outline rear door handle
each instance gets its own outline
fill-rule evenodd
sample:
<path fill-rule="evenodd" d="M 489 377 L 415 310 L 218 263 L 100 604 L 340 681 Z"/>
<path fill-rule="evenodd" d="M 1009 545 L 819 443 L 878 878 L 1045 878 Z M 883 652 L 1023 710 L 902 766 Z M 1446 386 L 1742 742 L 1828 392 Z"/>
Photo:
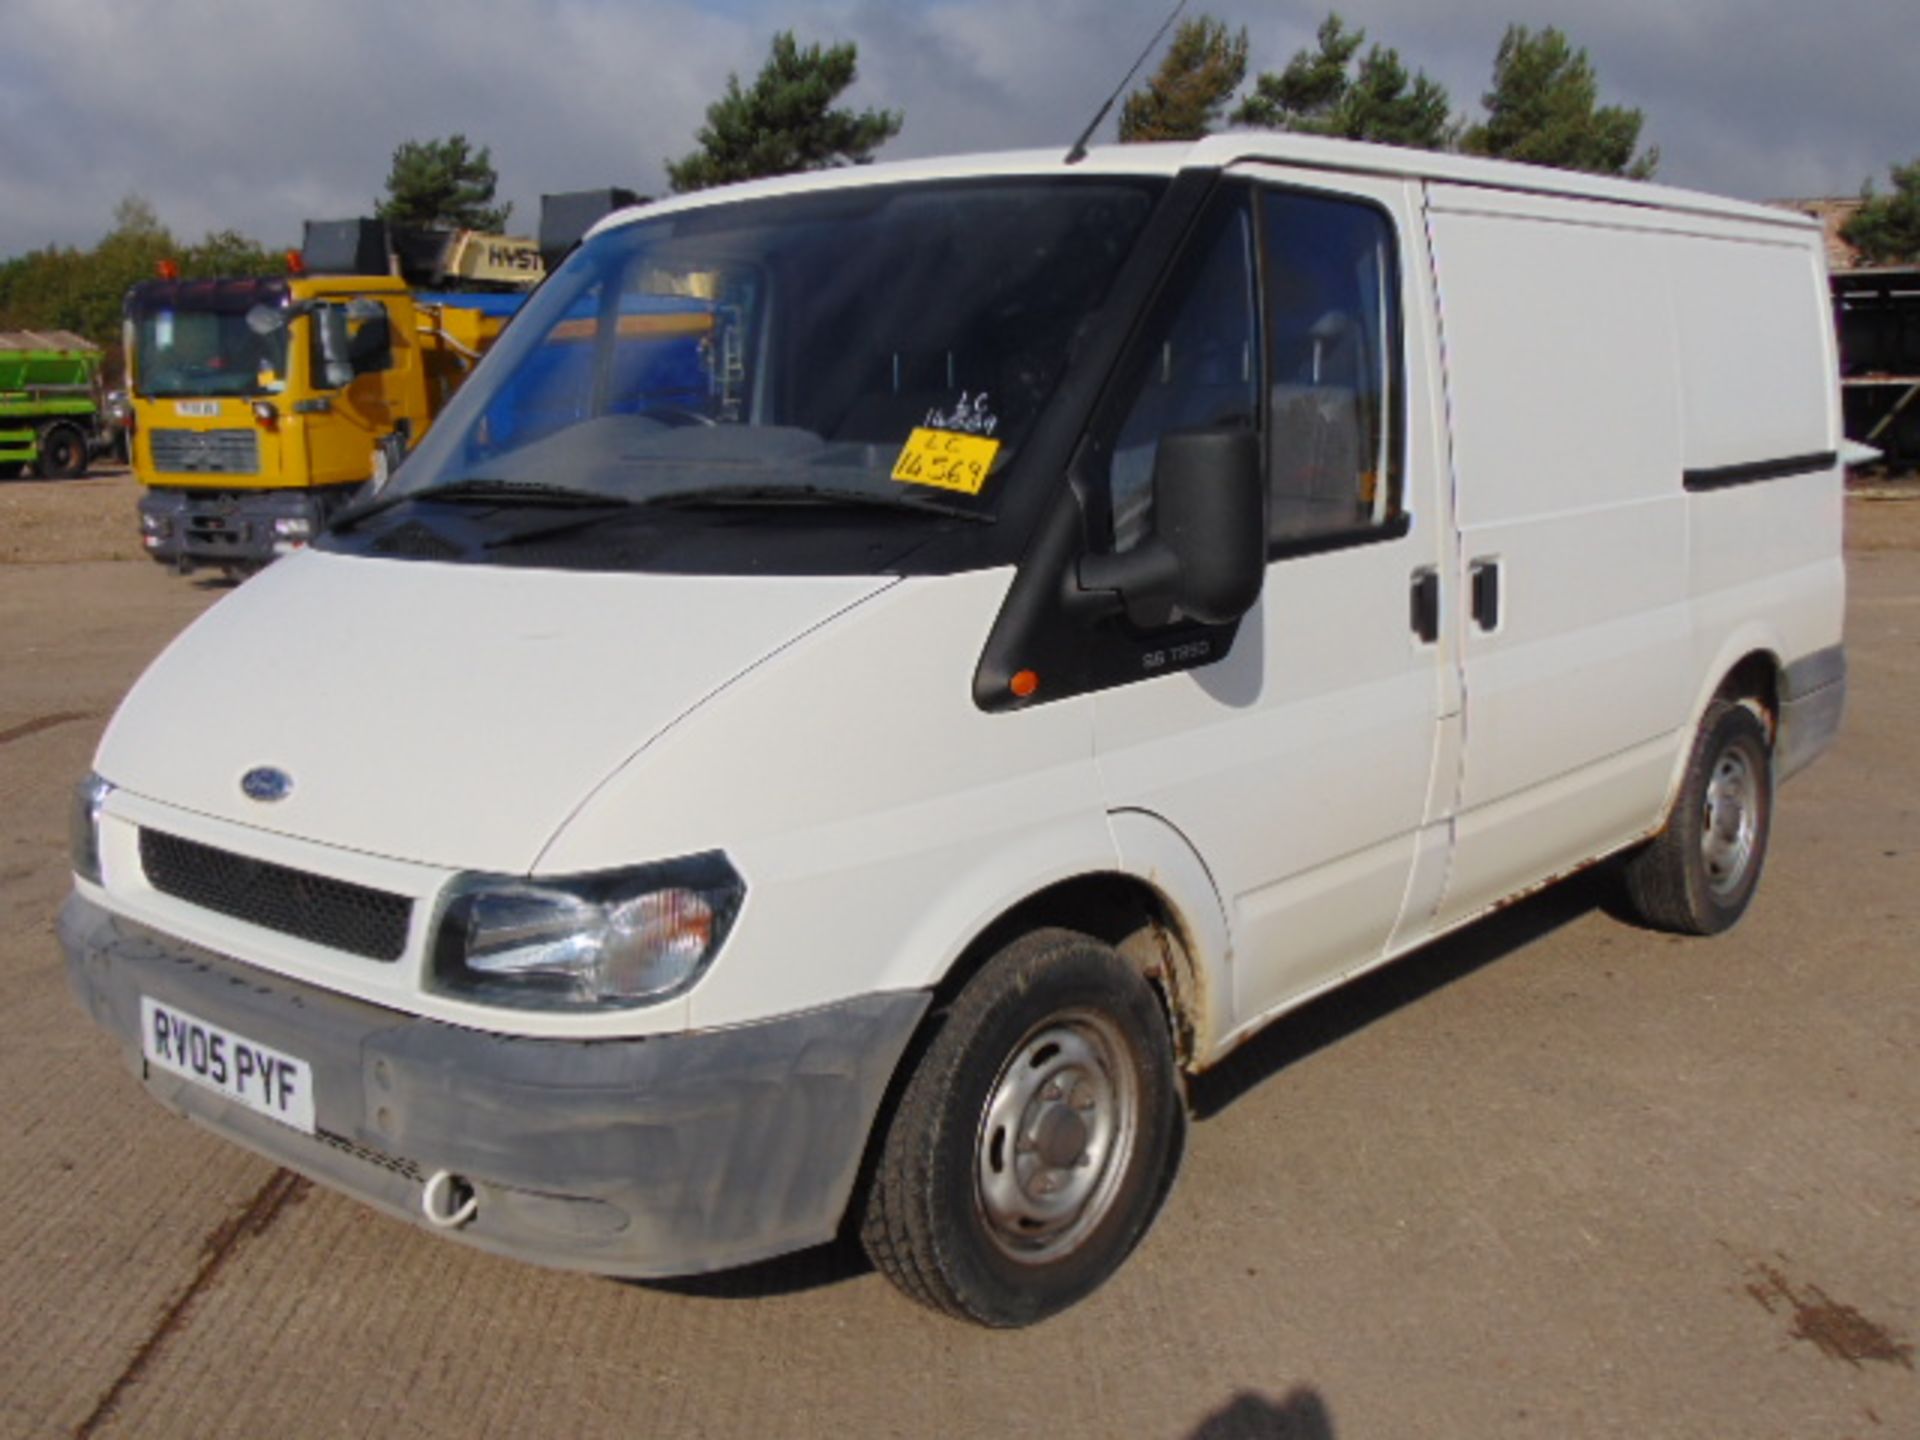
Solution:
<path fill-rule="evenodd" d="M 1439 636 L 1440 608 L 1440 588 L 1438 571 L 1432 567 L 1421 567 L 1412 573 L 1410 588 L 1410 621 L 1412 630 L 1423 645 L 1436 643 Z"/>
<path fill-rule="evenodd" d="M 1500 561 L 1489 557 L 1470 561 L 1469 578 L 1471 616 L 1480 630 L 1490 632 L 1498 627 L 1500 615 Z"/>

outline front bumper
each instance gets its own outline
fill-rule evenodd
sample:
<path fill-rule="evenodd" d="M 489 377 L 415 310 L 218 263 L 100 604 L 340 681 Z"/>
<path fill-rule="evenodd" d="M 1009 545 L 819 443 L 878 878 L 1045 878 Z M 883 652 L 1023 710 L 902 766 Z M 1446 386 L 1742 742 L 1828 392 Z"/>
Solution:
<path fill-rule="evenodd" d="M 422 1192 L 440 1170 L 463 1178 L 479 1203 L 471 1220 L 440 1232 L 496 1253 L 544 1265 L 639 1277 L 691 1274 L 742 1264 L 828 1240 L 839 1227 L 883 1093 L 931 997 L 921 992 L 881 994 L 734 1029 L 625 1040 L 570 1041 L 503 1036 L 422 1019 L 294 982 L 136 926 L 76 894 L 61 911 L 59 929 L 73 990 L 93 1018 L 116 1037 L 131 1068 L 161 1103 L 268 1158 L 396 1216 L 426 1226 Z M 139 1031 L 142 994 L 310 1063 L 318 1134 L 310 1136 L 143 1062 Z"/>
<path fill-rule="evenodd" d="M 144 549 L 155 561 L 186 572 L 198 566 L 255 569 L 307 543 L 321 532 L 330 518 L 361 491 L 359 484 L 312 489 L 298 488 L 231 491 L 155 487 L 145 491 L 138 503 Z"/>

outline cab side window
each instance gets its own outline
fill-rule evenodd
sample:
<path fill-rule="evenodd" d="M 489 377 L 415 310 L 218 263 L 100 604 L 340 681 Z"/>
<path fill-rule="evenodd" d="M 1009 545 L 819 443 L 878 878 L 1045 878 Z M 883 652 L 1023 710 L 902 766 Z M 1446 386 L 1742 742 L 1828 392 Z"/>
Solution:
<path fill-rule="evenodd" d="M 1382 212 L 1361 203 L 1301 192 L 1272 190 L 1261 196 L 1267 326 L 1271 349 L 1268 401 L 1269 535 L 1274 541 L 1294 541 L 1388 524 L 1402 513 L 1400 357 L 1398 274 L 1391 223 Z"/>
<path fill-rule="evenodd" d="M 1255 427 L 1258 422 L 1260 345 L 1255 283 L 1252 215 L 1244 195 L 1237 195 L 1211 219 L 1212 234 L 1198 249 L 1198 260 L 1172 306 L 1148 337 L 1132 402 L 1116 436 L 1109 474 L 1114 553 L 1129 551 L 1152 530 L 1152 473 L 1161 437 L 1176 430 Z"/>

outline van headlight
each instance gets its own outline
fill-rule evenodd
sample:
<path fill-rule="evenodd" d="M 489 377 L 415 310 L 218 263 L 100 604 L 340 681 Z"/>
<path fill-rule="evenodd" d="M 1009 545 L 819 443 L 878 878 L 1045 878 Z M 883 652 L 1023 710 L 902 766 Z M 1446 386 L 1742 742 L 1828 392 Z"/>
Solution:
<path fill-rule="evenodd" d="M 626 1008 L 661 1001 L 689 989 L 721 947 L 745 896 L 745 884 L 723 855 L 714 852 L 669 862 L 589 875 L 537 879 L 484 875 L 459 876 L 445 894 L 433 947 L 432 980 L 435 990 L 484 1003 L 525 1008 L 566 1009 Z"/>
<path fill-rule="evenodd" d="M 72 868 L 77 876 L 96 885 L 103 884 L 100 851 L 100 812 L 113 787 L 97 774 L 90 773 L 73 788 L 70 812 L 70 848 Z"/>

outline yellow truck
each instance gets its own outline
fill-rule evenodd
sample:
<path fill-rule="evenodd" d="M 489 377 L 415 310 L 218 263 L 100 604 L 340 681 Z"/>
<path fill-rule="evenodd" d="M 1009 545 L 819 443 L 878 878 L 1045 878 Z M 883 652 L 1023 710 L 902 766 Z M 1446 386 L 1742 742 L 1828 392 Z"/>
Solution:
<path fill-rule="evenodd" d="M 139 505 L 143 545 L 156 560 L 184 571 L 204 566 L 243 574 L 302 544 L 359 490 L 405 456 L 498 333 L 520 296 L 416 296 L 398 276 L 362 274 L 195 281 L 157 279 L 134 286 L 125 306 L 134 470 L 147 489 Z"/>
<path fill-rule="evenodd" d="M 398 274 L 386 228 L 371 220 L 308 224 L 306 249 L 291 256 L 288 276 L 183 281 L 168 267 L 128 291 L 125 312 L 132 468 L 147 491 L 140 498 L 140 536 L 149 556 L 182 572 L 204 566 L 242 575 L 305 543 L 353 496 L 405 458 L 522 300 L 522 294 L 419 294 Z M 445 237 L 431 261 L 437 279 L 523 286 L 541 279 L 540 249 L 533 241 L 462 234 Z"/>
<path fill-rule="evenodd" d="M 640 197 L 613 188 L 544 196 L 540 240 L 363 220 L 307 222 L 303 251 L 290 255 L 287 277 L 182 281 L 173 273 L 133 286 L 124 303 L 132 466 L 146 490 L 138 507 L 144 548 L 155 560 L 186 573 L 203 566 L 243 575 L 303 545 L 366 486 L 379 484 L 411 451 L 526 295 L 602 215 Z"/>

